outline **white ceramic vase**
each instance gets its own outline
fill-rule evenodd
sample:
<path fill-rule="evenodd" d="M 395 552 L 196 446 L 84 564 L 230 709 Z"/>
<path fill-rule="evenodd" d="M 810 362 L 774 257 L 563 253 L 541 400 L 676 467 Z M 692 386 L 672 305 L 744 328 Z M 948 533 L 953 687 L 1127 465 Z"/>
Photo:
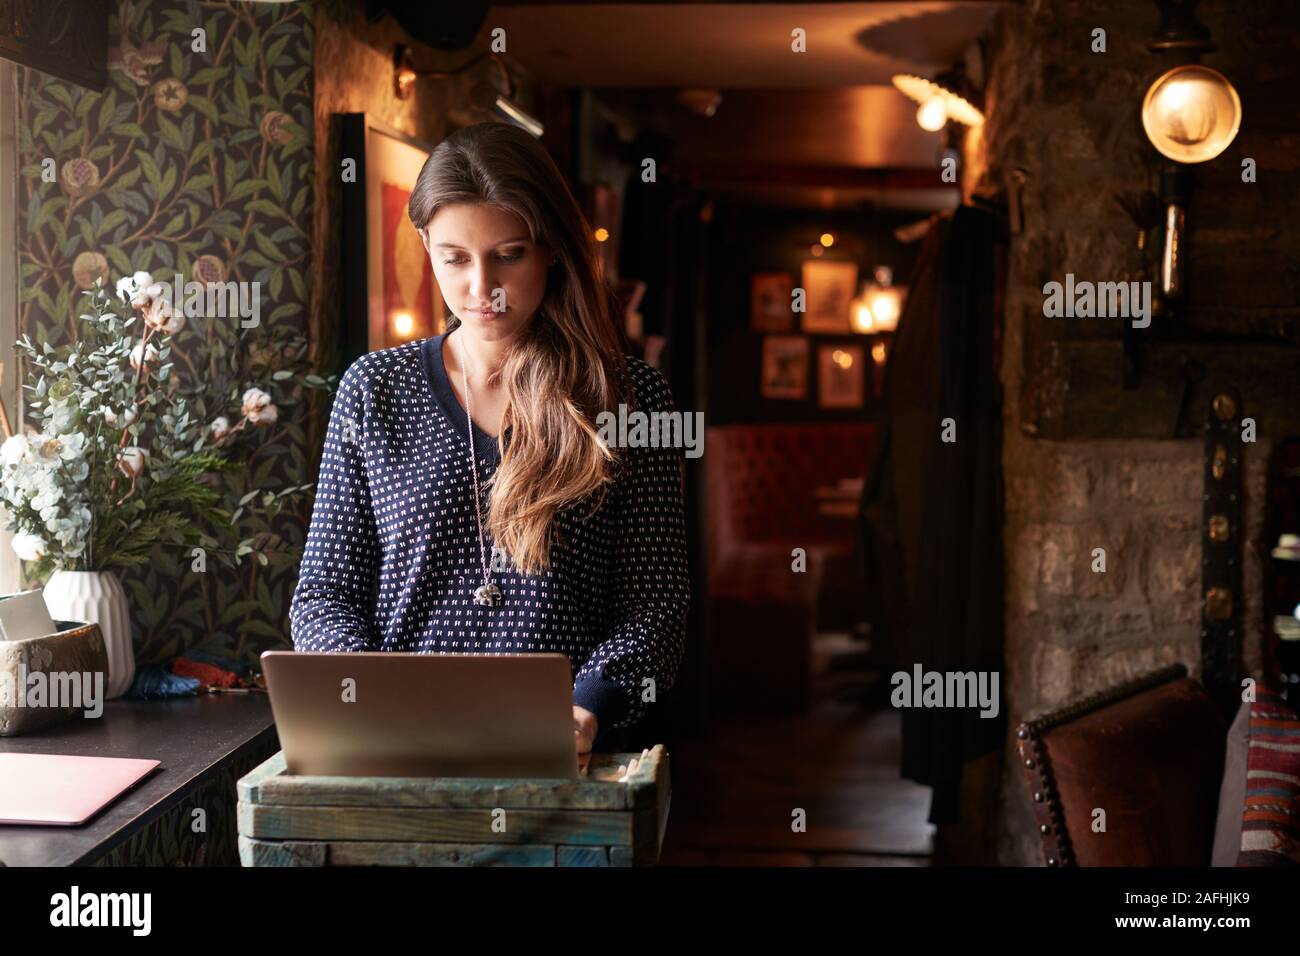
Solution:
<path fill-rule="evenodd" d="M 42 592 L 52 618 L 56 621 L 92 622 L 98 624 L 106 646 L 109 669 L 105 694 L 108 699 L 120 697 L 131 687 L 135 672 L 135 660 L 132 642 L 128 600 L 125 590 L 113 571 L 76 571 L 56 570 Z"/>

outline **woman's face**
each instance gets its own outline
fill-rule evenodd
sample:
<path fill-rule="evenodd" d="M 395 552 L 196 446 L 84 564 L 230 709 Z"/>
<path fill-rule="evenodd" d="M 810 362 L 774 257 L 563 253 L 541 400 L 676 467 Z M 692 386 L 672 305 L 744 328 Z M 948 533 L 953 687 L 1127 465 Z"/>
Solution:
<path fill-rule="evenodd" d="M 531 240 L 526 224 L 515 214 L 485 203 L 458 203 L 440 207 L 421 234 L 441 293 L 451 311 L 476 337 L 492 341 L 508 340 L 528 324 L 544 297 L 551 252 Z"/>

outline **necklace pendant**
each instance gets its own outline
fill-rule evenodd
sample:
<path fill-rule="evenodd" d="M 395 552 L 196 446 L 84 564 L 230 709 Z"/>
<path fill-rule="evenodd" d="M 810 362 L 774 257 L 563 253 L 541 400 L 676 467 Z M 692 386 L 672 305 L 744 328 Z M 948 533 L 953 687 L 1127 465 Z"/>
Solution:
<path fill-rule="evenodd" d="M 478 587 L 474 593 L 474 600 L 476 604 L 488 606 L 500 606 L 502 599 L 502 595 L 500 590 L 493 582 L 488 582 Z"/>

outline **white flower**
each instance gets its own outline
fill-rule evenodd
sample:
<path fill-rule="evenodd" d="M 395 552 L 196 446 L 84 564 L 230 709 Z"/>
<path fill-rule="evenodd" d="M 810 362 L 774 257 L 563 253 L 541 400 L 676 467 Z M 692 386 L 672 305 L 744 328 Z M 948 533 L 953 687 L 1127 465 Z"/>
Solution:
<path fill-rule="evenodd" d="M 258 388 L 253 387 L 246 390 L 242 398 L 242 403 L 243 413 L 247 415 L 251 407 L 258 407 L 270 403 L 271 399 L 269 394 Z"/>
<path fill-rule="evenodd" d="M 40 460 L 47 461 L 54 461 L 62 458 L 63 445 L 58 438 L 42 434 L 33 449 Z"/>
<path fill-rule="evenodd" d="M 149 302 L 151 297 L 147 290 L 153 284 L 151 274 L 141 271 L 129 277 L 122 277 L 116 284 L 116 290 L 119 297 L 129 302 L 132 308 L 141 308 Z"/>
<path fill-rule="evenodd" d="M 273 403 L 270 395 L 257 388 L 250 388 L 244 393 L 242 401 L 242 413 L 255 425 L 271 425 L 278 419 L 278 409 Z"/>
<path fill-rule="evenodd" d="M 230 424 L 228 420 L 225 416 L 218 416 L 209 426 L 212 436 L 215 441 L 221 441 L 230 431 Z M 3 455 L 3 446 L 0 446 L 0 455 Z"/>
<path fill-rule="evenodd" d="M 173 313 L 167 321 L 162 325 L 161 330 L 168 335 L 176 335 L 183 329 L 186 323 L 186 318 L 183 313 L 174 310 Z"/>
<path fill-rule="evenodd" d="M 119 468 L 129 477 L 134 479 L 140 476 L 144 471 L 148 455 L 147 451 L 137 446 L 130 446 L 119 452 Z"/>
<path fill-rule="evenodd" d="M 29 449 L 28 439 L 22 434 L 14 434 L 3 442 L 0 446 L 0 460 L 5 465 L 14 465 L 20 462 Z"/>
<path fill-rule="evenodd" d="M 36 561 L 45 555 L 46 542 L 38 536 L 25 532 L 14 535 L 11 542 L 13 549 L 20 559 L 28 561 Z"/>
<path fill-rule="evenodd" d="M 145 362 L 148 368 L 156 369 L 160 362 L 158 350 L 150 343 L 147 347 Z M 133 369 L 139 370 L 141 362 L 142 344 L 137 344 L 132 350 L 130 359 Z"/>
<path fill-rule="evenodd" d="M 173 318 L 173 309 L 169 301 L 163 296 L 159 295 L 155 297 L 151 296 L 144 308 L 143 315 L 144 321 L 147 326 L 156 330 L 163 329 Z M 150 287 L 162 290 L 162 285 Z"/>

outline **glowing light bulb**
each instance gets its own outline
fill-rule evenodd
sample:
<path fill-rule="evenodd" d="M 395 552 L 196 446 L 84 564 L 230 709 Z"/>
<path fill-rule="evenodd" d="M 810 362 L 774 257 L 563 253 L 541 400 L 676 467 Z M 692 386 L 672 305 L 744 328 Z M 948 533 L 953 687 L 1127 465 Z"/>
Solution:
<path fill-rule="evenodd" d="M 1242 115 L 1239 96 L 1229 81 L 1221 74 L 1207 67 L 1192 65 L 1173 68 L 1153 82 L 1145 97 L 1142 109 L 1142 123 L 1149 140 L 1162 155 L 1179 162 L 1194 163 L 1207 161 L 1221 154 L 1234 139 L 1239 129 Z"/>
<path fill-rule="evenodd" d="M 830 233 L 823 233 L 820 237 L 820 242 L 823 247 L 831 247 L 835 241 L 834 235 Z"/>
<path fill-rule="evenodd" d="M 597 242 L 604 242 L 608 240 L 609 236 L 609 232 L 605 228 L 601 227 L 595 230 L 594 236 Z"/>
<path fill-rule="evenodd" d="M 930 131 L 938 131 L 947 123 L 948 115 L 946 104 L 941 96 L 935 96 L 923 102 L 917 111 L 916 116 L 917 121 L 921 128 Z"/>
<path fill-rule="evenodd" d="M 874 326 L 874 316 L 868 303 L 859 300 L 854 303 L 854 315 L 853 324 L 856 332 L 867 334 L 872 333 Z"/>
<path fill-rule="evenodd" d="M 395 312 L 393 318 L 393 327 L 397 335 L 404 337 L 409 337 L 412 333 L 414 329 L 414 319 L 411 313 L 405 311 Z"/>
<path fill-rule="evenodd" d="M 882 290 L 881 294 L 877 295 L 872 303 L 871 308 L 875 324 L 885 330 L 893 330 L 896 326 L 899 313 L 899 306 L 896 293 L 891 290 Z"/>

